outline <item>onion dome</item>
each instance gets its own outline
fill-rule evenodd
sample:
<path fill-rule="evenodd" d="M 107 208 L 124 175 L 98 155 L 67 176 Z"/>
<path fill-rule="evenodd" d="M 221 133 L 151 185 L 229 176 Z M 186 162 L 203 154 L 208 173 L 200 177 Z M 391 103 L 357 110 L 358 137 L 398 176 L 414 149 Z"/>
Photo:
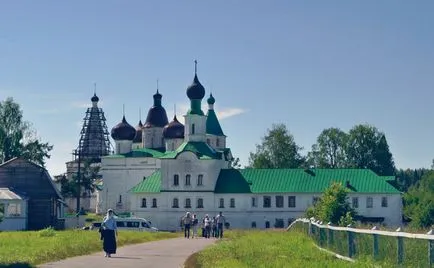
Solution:
<path fill-rule="evenodd" d="M 136 131 L 134 127 L 132 127 L 126 120 L 124 115 L 122 121 L 111 129 L 111 137 L 115 140 L 130 140 L 132 141 L 136 135 Z"/>
<path fill-rule="evenodd" d="M 141 119 L 136 127 L 136 134 L 133 141 L 135 143 L 141 143 L 142 141 L 142 135 L 143 125 L 141 121 Z"/>
<path fill-rule="evenodd" d="M 163 137 L 166 139 L 174 139 L 179 138 L 183 139 L 184 137 L 184 125 L 178 121 L 176 115 L 175 115 L 173 119 L 169 124 L 164 127 L 163 132 Z"/>
<path fill-rule="evenodd" d="M 154 103 L 154 105 L 149 109 L 146 120 L 144 126 L 144 128 L 158 127 L 163 127 L 167 125 L 168 124 L 168 120 L 166 112 L 164 108 L 161 104 L 162 95 L 158 92 L 157 88 L 157 93 L 153 95 Z"/>
<path fill-rule="evenodd" d="M 99 100 L 99 99 L 96 94 L 96 92 L 93 97 L 91 99 L 92 102 L 98 102 Z"/>
<path fill-rule="evenodd" d="M 211 93 L 210 96 L 207 100 L 207 102 L 209 105 L 213 105 L 215 103 L 215 99 L 212 95 Z"/>
<path fill-rule="evenodd" d="M 205 95 L 205 90 L 203 86 L 200 82 L 197 77 L 197 75 L 196 73 L 193 82 L 187 89 L 187 95 L 189 99 L 203 99 L 203 98 Z"/>

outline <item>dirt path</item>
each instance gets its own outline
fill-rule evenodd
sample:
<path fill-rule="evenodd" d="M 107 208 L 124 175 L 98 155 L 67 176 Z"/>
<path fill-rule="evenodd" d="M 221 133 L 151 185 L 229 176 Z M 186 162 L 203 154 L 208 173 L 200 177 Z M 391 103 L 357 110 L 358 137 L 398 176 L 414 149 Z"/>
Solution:
<path fill-rule="evenodd" d="M 92 267 L 98 268 L 121 267 L 148 267 L 171 268 L 183 267 L 185 260 L 192 254 L 214 243 L 216 239 L 206 239 L 202 238 L 194 239 L 176 238 L 126 246 L 117 249 L 117 253 L 110 258 L 105 258 L 103 252 L 96 253 L 89 255 L 70 258 L 55 262 L 43 264 L 37 267 L 44 268 L 50 268 L 54 267 L 65 268 L 78 268 L 83 267 L 87 268 Z"/>

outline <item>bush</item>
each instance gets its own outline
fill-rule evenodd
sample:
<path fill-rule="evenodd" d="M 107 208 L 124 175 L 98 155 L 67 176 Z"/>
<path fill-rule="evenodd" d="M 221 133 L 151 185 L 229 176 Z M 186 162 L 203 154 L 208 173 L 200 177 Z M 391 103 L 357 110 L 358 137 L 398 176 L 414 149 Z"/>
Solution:
<path fill-rule="evenodd" d="M 51 226 L 49 227 L 44 229 L 40 231 L 39 232 L 39 236 L 42 237 L 52 237 L 56 235 L 56 231 Z"/>

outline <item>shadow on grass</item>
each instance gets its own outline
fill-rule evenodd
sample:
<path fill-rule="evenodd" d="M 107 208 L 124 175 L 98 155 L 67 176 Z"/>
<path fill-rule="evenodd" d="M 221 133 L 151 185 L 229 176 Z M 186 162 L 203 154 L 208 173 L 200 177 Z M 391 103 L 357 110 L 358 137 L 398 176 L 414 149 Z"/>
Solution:
<path fill-rule="evenodd" d="M 36 266 L 33 266 L 27 263 L 14 263 L 10 264 L 0 264 L 0 268 L 32 268 Z"/>

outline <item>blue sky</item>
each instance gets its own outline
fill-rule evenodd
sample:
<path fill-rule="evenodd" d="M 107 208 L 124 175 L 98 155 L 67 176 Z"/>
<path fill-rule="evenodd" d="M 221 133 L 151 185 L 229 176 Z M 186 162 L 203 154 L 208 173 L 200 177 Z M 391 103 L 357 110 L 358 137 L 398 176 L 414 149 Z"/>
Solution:
<path fill-rule="evenodd" d="M 338 127 L 347 132 L 354 124 L 369 123 L 385 132 L 397 166 L 401 168 L 429 167 L 434 156 L 434 110 L 432 106 L 434 95 L 434 1 L 428 1 L 180 1 L 10 1 L 0 3 L 0 98 L 12 97 L 21 104 L 25 119 L 32 122 L 40 138 L 53 144 L 52 158 L 46 164 L 53 176 L 65 171 L 65 162 L 71 159 L 71 153 L 77 144 L 82 121 L 93 94 L 93 84 L 97 82 L 97 95 L 101 98 L 100 106 L 104 109 L 109 130 L 121 120 L 123 103 L 127 119 L 134 127 L 139 119 L 139 107 L 144 119 L 152 101 L 157 78 L 169 118 L 173 117 L 174 103 L 180 115 L 188 104 L 185 90 L 194 77 L 194 59 L 198 60 L 198 75 L 208 94 L 211 90 L 216 99 L 215 107 L 233 153 L 246 164 L 250 153 L 273 123 L 285 123 L 298 144 L 309 150 L 322 130 L 329 127 Z"/>

